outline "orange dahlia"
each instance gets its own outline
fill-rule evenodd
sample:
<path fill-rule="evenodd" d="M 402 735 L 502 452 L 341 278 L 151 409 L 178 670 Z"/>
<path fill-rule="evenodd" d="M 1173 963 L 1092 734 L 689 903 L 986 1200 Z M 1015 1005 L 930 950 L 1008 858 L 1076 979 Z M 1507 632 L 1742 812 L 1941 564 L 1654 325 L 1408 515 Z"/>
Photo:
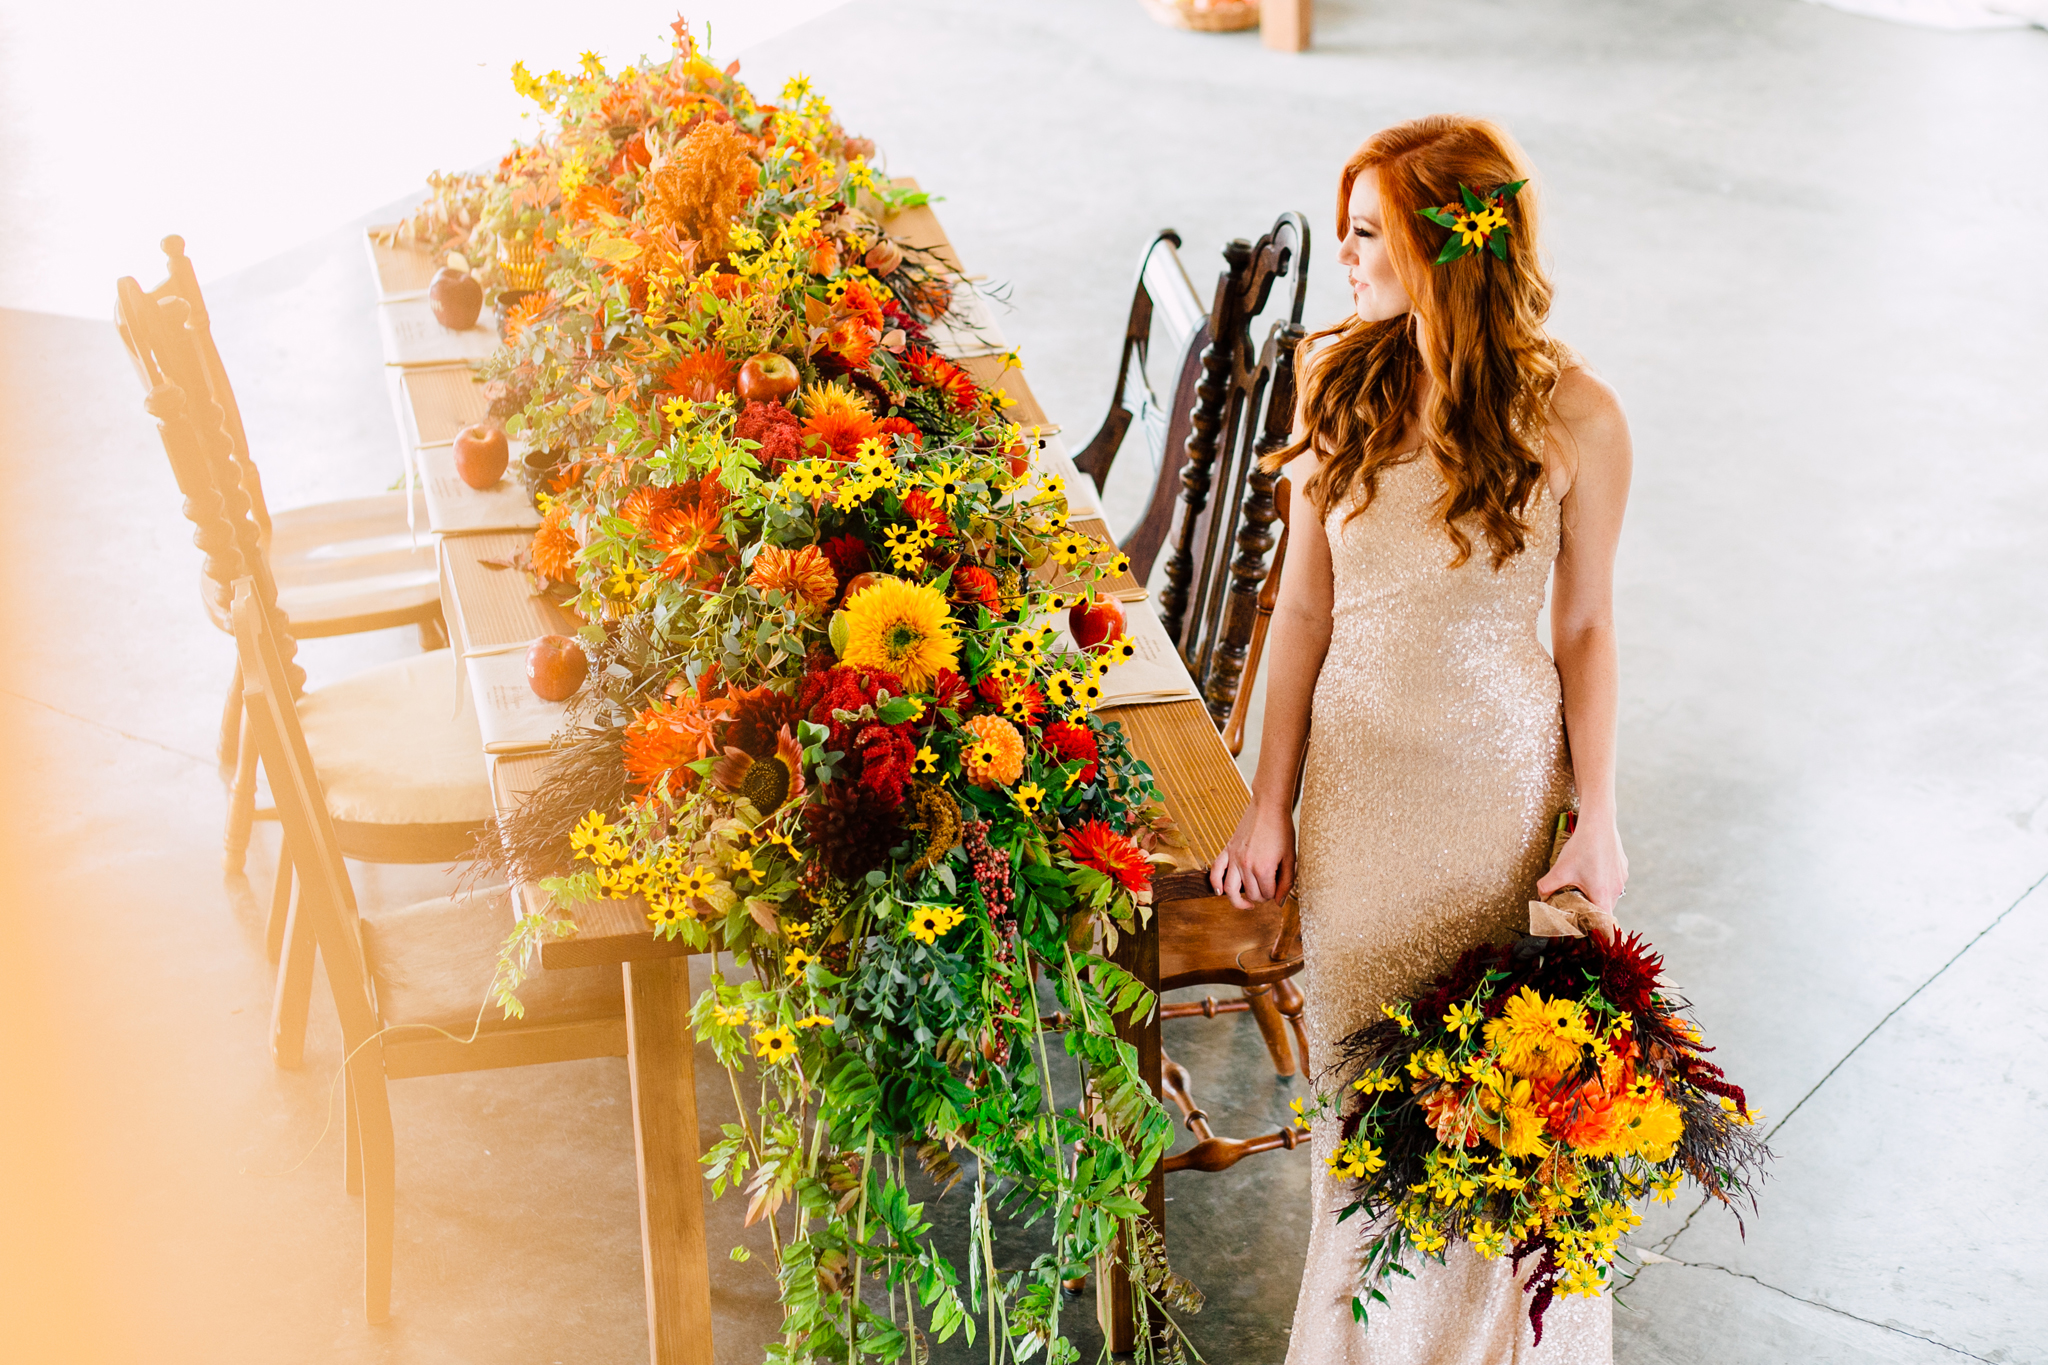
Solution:
<path fill-rule="evenodd" d="M 1128 837 L 1100 819 L 1091 819 L 1061 835 L 1062 847 L 1076 863 L 1100 872 L 1115 881 L 1126 891 L 1134 895 L 1150 889 L 1151 866 L 1142 849 Z"/>
<path fill-rule="evenodd" d="M 708 346 L 683 353 L 677 364 L 664 373 L 661 387 L 663 391 L 701 402 L 709 401 L 717 394 L 734 392 L 737 380 L 737 370 L 723 348 Z"/>
<path fill-rule="evenodd" d="M 530 550 L 534 571 L 555 582 L 574 583 L 577 577 L 575 559 L 581 548 L 574 531 L 566 525 L 567 509 L 559 506 L 551 510 L 535 533 Z"/>
<path fill-rule="evenodd" d="M 697 775 L 686 766 L 713 751 L 713 728 L 730 714 L 733 705 L 725 698 L 707 701 L 686 689 L 672 700 L 661 701 L 637 714 L 626 727 L 622 747 L 623 763 L 631 781 L 649 795 L 662 788 L 672 796 L 695 784 Z"/>
<path fill-rule="evenodd" d="M 763 548 L 757 556 L 748 580 L 749 586 L 764 591 L 780 591 L 790 600 L 801 604 L 804 609 L 813 610 L 831 601 L 837 591 L 837 579 L 831 564 L 815 545 L 807 545 L 793 551 L 771 546 Z"/>
<path fill-rule="evenodd" d="M 936 390 L 941 393 L 954 411 L 964 413 L 972 410 L 979 404 L 979 395 L 973 380 L 965 371 L 945 358 L 923 347 L 917 347 L 908 352 L 903 363 L 910 376 L 919 386 Z"/>
<path fill-rule="evenodd" d="M 704 566 L 699 561 L 728 547 L 720 532 L 720 515 L 715 506 L 699 503 L 689 507 L 663 512 L 653 527 L 652 540 L 655 551 L 666 557 L 656 570 L 665 577 L 687 581 L 696 577 Z"/>
<path fill-rule="evenodd" d="M 524 295 L 506 313 L 503 326 L 507 345 L 518 345 L 527 330 L 537 322 L 554 302 L 550 291 L 541 290 Z"/>
<path fill-rule="evenodd" d="M 997 716 L 984 714 L 969 718 L 962 727 L 972 738 L 963 742 L 961 751 L 964 769 L 969 781 L 985 790 L 1009 786 L 1022 775 L 1025 750 L 1022 737 L 1012 723 Z"/>

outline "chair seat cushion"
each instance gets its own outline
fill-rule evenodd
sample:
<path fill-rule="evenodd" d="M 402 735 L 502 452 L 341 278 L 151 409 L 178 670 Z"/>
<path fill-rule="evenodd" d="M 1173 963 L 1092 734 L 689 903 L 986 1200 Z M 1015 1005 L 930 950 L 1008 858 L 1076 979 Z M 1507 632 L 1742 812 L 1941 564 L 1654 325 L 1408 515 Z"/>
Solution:
<path fill-rule="evenodd" d="M 479 726 L 470 700 L 456 694 L 456 661 L 452 650 L 442 649 L 407 657 L 308 692 L 298 704 L 301 724 L 333 818 L 342 824 L 388 826 L 453 826 L 479 829 L 494 811 Z"/>
<path fill-rule="evenodd" d="M 360 918 L 364 951 L 374 977 L 379 1014 L 386 1025 L 431 1024 L 466 1037 L 481 1013 L 486 1028 L 507 1023 L 496 1003 L 485 1004 L 495 973 L 501 944 L 515 923 L 515 912 L 508 888 L 496 887 L 456 897 L 436 898 L 399 908 L 364 913 Z M 567 1022 L 620 1016 L 624 1008 L 622 973 L 615 965 L 536 971 L 515 989 L 526 1014 L 520 1023 Z"/>

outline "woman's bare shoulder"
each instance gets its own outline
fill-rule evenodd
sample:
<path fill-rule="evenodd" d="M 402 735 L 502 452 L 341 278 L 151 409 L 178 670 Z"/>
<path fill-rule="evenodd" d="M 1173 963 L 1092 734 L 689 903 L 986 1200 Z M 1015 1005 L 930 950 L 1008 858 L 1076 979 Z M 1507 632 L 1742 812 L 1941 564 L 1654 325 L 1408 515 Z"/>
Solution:
<path fill-rule="evenodd" d="M 1626 470 L 1631 458 L 1627 418 L 1617 391 L 1577 356 L 1560 376 L 1551 396 L 1549 442 L 1568 491 L 1587 470 Z"/>

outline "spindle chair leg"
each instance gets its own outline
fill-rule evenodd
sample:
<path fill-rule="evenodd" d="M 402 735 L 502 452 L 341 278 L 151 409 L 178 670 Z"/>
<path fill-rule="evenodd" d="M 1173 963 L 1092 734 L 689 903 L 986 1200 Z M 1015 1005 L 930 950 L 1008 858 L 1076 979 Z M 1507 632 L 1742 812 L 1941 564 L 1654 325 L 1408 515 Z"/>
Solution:
<path fill-rule="evenodd" d="M 306 1023 L 315 965 L 315 937 L 311 924 L 303 921 L 303 897 L 295 891 L 284 929 L 284 949 L 275 987 L 271 1025 L 271 1046 L 274 1064 L 281 1069 L 295 1069 L 302 1064 Z"/>
<path fill-rule="evenodd" d="M 244 717 L 240 730 L 237 760 L 233 783 L 229 793 L 229 805 L 224 843 L 223 866 L 228 875 L 243 873 L 254 816 L 257 756 L 253 737 L 247 733 L 247 723 Z"/>
<path fill-rule="evenodd" d="M 437 616 L 418 623 L 417 629 L 422 651 L 431 652 L 449 646 L 449 640 L 442 619 Z"/>
<path fill-rule="evenodd" d="M 266 920 L 265 939 L 268 960 L 274 965 L 281 961 L 295 880 L 289 844 L 281 839 L 276 873 L 270 907 Z"/>
<path fill-rule="evenodd" d="M 350 1063 L 355 1082 L 354 1095 L 364 1196 L 365 1272 L 364 1285 L 365 1317 L 370 1324 L 381 1324 L 389 1320 L 395 1227 L 395 1147 L 388 1093 L 383 1076 L 372 1072 L 382 1066 L 381 1048 L 372 1043 Z"/>
<path fill-rule="evenodd" d="M 1282 1080 L 1291 1079 L 1295 1073 L 1295 1062 L 1287 1035 L 1286 1025 L 1273 997 L 1273 988 L 1269 986 L 1245 986 L 1242 993 L 1258 1026 L 1277 1077 Z"/>
<path fill-rule="evenodd" d="M 350 1067 L 344 1066 L 342 1074 L 344 1127 L 344 1182 L 346 1192 L 352 1196 L 361 1196 L 363 1187 L 360 1136 L 360 1125 L 355 1104 L 355 1086 Z"/>
<path fill-rule="evenodd" d="M 1303 1017 L 1305 999 L 1292 978 L 1284 978 L 1273 985 L 1274 1002 L 1280 1014 L 1289 1022 L 1296 1041 L 1302 1071 L 1305 1076 L 1312 1065 Z"/>
<path fill-rule="evenodd" d="M 238 657 L 236 662 L 227 696 L 224 703 L 220 733 L 217 746 L 217 770 L 223 785 L 231 785 L 238 770 L 241 747 L 242 709 L 242 674 Z"/>

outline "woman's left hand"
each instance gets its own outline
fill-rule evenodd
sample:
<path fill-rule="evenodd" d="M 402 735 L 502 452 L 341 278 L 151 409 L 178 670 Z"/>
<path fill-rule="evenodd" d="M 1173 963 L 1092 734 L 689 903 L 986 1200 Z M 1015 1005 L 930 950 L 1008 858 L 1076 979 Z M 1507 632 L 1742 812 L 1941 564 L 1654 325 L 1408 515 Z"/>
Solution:
<path fill-rule="evenodd" d="M 1627 882 L 1628 865 L 1613 818 L 1589 820 L 1583 812 L 1574 832 L 1567 841 L 1556 864 L 1538 881 L 1537 894 L 1544 899 L 1565 886 L 1575 886 L 1600 909 L 1612 914 Z"/>

